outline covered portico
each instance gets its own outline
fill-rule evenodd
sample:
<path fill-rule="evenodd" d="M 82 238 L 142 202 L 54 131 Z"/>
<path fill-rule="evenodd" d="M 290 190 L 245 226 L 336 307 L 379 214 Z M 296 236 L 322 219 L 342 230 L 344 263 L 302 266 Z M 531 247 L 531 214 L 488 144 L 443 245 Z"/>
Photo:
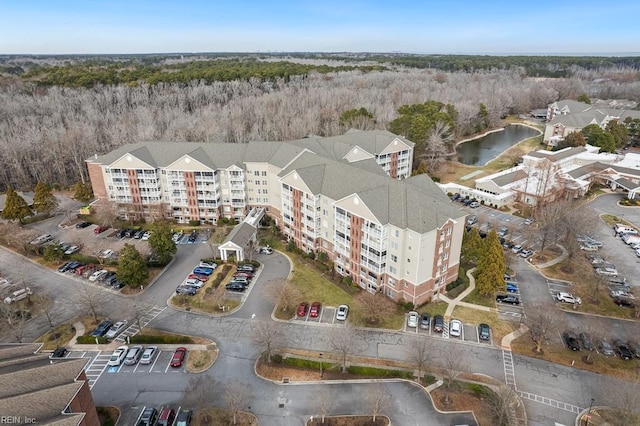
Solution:
<path fill-rule="evenodd" d="M 246 253 L 245 250 L 253 250 L 257 237 L 257 228 L 254 226 L 246 222 L 242 222 L 235 227 L 227 237 L 223 243 L 218 248 L 222 261 L 227 261 L 230 257 L 234 257 L 236 261 L 244 261 Z"/>

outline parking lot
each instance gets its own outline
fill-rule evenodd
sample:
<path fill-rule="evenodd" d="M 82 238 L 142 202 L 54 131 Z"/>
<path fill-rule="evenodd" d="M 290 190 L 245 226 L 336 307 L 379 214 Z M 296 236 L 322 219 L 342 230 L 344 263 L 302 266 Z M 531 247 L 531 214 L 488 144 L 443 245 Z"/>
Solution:
<path fill-rule="evenodd" d="M 443 331 L 440 333 L 433 330 L 432 324 L 433 320 L 428 328 L 416 327 L 408 327 L 406 319 L 405 320 L 403 328 L 403 332 L 433 337 L 458 340 L 468 342 L 492 345 L 493 343 L 493 334 L 489 340 L 482 340 L 479 338 L 478 325 L 474 324 L 463 324 L 460 337 L 451 336 L 449 332 L 450 321 L 444 321 Z"/>

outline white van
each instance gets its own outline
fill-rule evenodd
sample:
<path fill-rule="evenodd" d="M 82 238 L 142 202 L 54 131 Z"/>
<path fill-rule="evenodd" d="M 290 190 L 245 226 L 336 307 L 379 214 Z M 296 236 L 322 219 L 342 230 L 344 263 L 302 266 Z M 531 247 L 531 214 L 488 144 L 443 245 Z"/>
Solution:
<path fill-rule="evenodd" d="M 638 233 L 637 229 L 628 226 L 623 224 L 618 223 L 614 225 L 614 230 L 616 234 L 632 234 L 637 235 Z"/>
<path fill-rule="evenodd" d="M 10 304 L 24 299 L 33 294 L 29 287 L 28 287 L 15 291 L 3 300 L 5 304 Z"/>

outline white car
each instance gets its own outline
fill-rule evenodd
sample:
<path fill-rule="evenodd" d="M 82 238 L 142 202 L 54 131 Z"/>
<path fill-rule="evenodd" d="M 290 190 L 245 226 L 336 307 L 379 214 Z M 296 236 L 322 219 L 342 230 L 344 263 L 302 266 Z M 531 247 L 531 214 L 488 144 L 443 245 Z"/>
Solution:
<path fill-rule="evenodd" d="M 412 328 L 416 328 L 418 325 L 420 317 L 418 313 L 414 311 L 410 311 L 408 315 L 407 320 L 407 326 Z"/>
<path fill-rule="evenodd" d="M 514 246 L 513 245 L 512 250 L 511 248 L 512 252 L 516 254 L 520 252 L 523 248 L 523 246 L 519 244 Z"/>
<path fill-rule="evenodd" d="M 183 284 L 183 286 L 189 286 L 197 288 L 200 288 L 204 286 L 204 282 L 197 279 L 187 279 Z"/>
<path fill-rule="evenodd" d="M 217 265 L 217 264 L 213 262 L 201 261 L 198 266 L 199 267 L 205 268 L 216 269 Z"/>
<path fill-rule="evenodd" d="M 273 249 L 271 247 L 267 246 L 260 248 L 260 253 L 269 255 L 273 253 Z"/>
<path fill-rule="evenodd" d="M 598 268 L 596 269 L 596 273 L 600 275 L 611 276 L 617 276 L 618 274 L 617 270 L 613 268 L 609 268 L 605 267 L 606 268 Z"/>
<path fill-rule="evenodd" d="M 462 323 L 458 320 L 453 320 L 450 322 L 449 331 L 449 335 L 455 337 L 459 337 L 461 336 L 462 328 Z"/>
<path fill-rule="evenodd" d="M 76 245 L 71 245 L 64 253 L 64 254 L 69 255 L 73 254 L 79 251 L 80 249 L 80 247 Z"/>
<path fill-rule="evenodd" d="M 129 349 L 128 346 L 119 346 L 113 353 L 109 359 L 107 363 L 108 366 L 119 366 L 123 361 L 126 356 Z"/>
<path fill-rule="evenodd" d="M 348 311 L 349 309 L 347 305 L 340 305 L 337 310 L 336 313 L 336 320 L 343 321 L 347 320 Z"/>
<path fill-rule="evenodd" d="M 89 281 L 93 281 L 91 282 L 97 281 L 103 276 L 109 272 L 109 271 L 102 269 L 104 270 L 99 270 L 95 272 L 89 277 Z"/>
<path fill-rule="evenodd" d="M 113 339 L 125 329 L 129 321 L 123 320 L 119 321 L 112 325 L 105 335 L 106 339 Z"/>
<path fill-rule="evenodd" d="M 114 255 L 114 251 L 110 249 L 105 249 L 100 253 L 99 257 L 104 259 L 108 259 L 110 257 Z"/>
<path fill-rule="evenodd" d="M 570 293 L 566 292 L 558 292 L 556 296 L 557 300 L 560 302 L 575 304 L 581 304 L 581 298 L 575 296 Z"/>
<path fill-rule="evenodd" d="M 156 346 L 148 346 L 144 351 L 140 359 L 140 364 L 151 364 L 155 358 L 158 352 L 158 347 Z"/>
<path fill-rule="evenodd" d="M 148 231 L 144 233 L 141 239 L 144 241 L 147 241 L 149 239 L 150 235 L 151 235 L 149 231 Z"/>
<path fill-rule="evenodd" d="M 610 293 L 612 298 L 620 298 L 635 299 L 634 295 L 626 291 L 620 290 L 611 290 Z"/>

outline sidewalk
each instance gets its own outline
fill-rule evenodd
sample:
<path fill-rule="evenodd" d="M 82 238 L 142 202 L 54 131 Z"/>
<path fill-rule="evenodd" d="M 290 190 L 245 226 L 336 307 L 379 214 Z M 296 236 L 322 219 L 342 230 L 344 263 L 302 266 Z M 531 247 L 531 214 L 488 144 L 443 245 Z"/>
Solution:
<path fill-rule="evenodd" d="M 511 350 L 511 342 L 524 334 L 528 331 L 528 327 L 521 323 L 518 329 L 504 336 L 501 342 L 501 346 L 503 350 Z"/>
<path fill-rule="evenodd" d="M 447 308 L 444 315 L 445 320 L 449 320 L 451 317 L 456 306 L 466 307 L 468 308 L 475 309 L 487 312 L 492 312 L 496 309 L 488 307 L 461 301 L 466 297 L 475 289 L 475 280 L 473 273 L 477 268 L 472 268 L 466 272 L 466 275 L 469 279 L 469 287 L 454 299 L 450 299 L 450 298 L 444 295 L 439 295 L 439 299 L 449 304 Z"/>

